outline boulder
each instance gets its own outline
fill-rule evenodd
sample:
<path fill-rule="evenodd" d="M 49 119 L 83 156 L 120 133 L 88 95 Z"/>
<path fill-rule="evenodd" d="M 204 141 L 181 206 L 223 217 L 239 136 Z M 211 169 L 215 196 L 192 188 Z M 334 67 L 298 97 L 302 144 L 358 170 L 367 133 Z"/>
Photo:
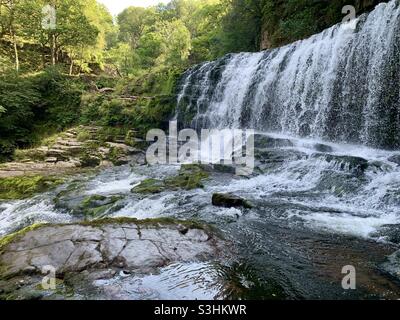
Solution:
<path fill-rule="evenodd" d="M 251 208 L 254 206 L 247 200 L 232 194 L 223 194 L 217 193 L 212 195 L 212 204 L 215 206 L 228 208 L 237 207 Z"/>
<path fill-rule="evenodd" d="M 332 152 L 334 151 L 332 147 L 331 146 L 319 143 L 314 145 L 314 149 L 319 152 L 327 153 Z"/>

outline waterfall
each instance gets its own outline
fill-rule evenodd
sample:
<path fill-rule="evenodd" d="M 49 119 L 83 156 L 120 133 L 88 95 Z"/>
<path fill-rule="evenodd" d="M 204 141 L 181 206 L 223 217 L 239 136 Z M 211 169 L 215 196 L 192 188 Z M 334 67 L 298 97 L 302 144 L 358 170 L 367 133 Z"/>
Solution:
<path fill-rule="evenodd" d="M 380 4 L 370 13 L 359 16 L 353 29 L 350 22 L 339 24 L 307 39 L 279 48 L 257 53 L 229 54 L 216 61 L 204 63 L 189 70 L 183 75 L 178 99 L 177 118 L 182 126 L 221 128 L 249 128 L 269 132 L 276 132 L 305 137 L 318 138 L 332 141 L 362 144 L 375 147 L 394 149 L 400 148 L 400 8 L 397 0 Z"/>

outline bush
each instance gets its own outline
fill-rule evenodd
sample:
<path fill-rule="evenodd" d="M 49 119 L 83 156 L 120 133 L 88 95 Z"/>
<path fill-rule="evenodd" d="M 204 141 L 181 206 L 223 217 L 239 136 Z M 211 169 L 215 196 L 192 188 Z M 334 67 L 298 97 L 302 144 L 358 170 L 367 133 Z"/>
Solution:
<path fill-rule="evenodd" d="M 0 115 L 0 158 L 8 158 L 12 155 L 13 151 L 16 146 L 26 146 L 34 142 L 31 133 L 33 127 L 34 107 L 40 100 L 40 95 L 33 81 L 28 78 L 20 78 L 15 74 L 10 73 L 0 77 L 0 105 L 2 108 Z"/>

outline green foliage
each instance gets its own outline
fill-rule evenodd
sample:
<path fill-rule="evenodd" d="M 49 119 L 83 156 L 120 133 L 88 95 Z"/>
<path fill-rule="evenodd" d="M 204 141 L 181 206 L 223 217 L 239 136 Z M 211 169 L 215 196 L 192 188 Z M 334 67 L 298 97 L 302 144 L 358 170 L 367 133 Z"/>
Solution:
<path fill-rule="evenodd" d="M 1 108 L 0 119 L 0 158 L 6 158 L 11 156 L 14 149 L 18 144 L 22 146 L 32 144 L 32 139 L 30 135 L 32 128 L 32 119 L 34 116 L 33 107 L 40 101 L 40 94 L 33 82 L 26 78 L 19 78 L 14 74 L 8 74 L 0 77 L 0 104 Z"/>
<path fill-rule="evenodd" d="M 13 152 L 16 147 L 28 147 L 33 145 L 39 141 L 42 136 L 54 132 L 60 131 L 70 126 L 78 121 L 80 114 L 81 95 L 85 85 L 80 81 L 68 77 L 62 74 L 56 68 L 48 68 L 43 72 L 22 77 L 14 73 L 9 73 L 0 77 L 0 160 L 8 159 L 12 156 Z"/>
<path fill-rule="evenodd" d="M 80 114 L 80 110 L 81 96 L 84 89 L 84 84 L 75 78 L 72 78 L 62 75 L 57 68 L 48 68 L 45 72 L 38 77 L 37 81 L 39 91 L 41 95 L 41 107 L 37 113 L 37 117 L 44 120 L 48 126 L 53 127 L 55 130 L 60 131 L 74 124 L 78 121 Z"/>

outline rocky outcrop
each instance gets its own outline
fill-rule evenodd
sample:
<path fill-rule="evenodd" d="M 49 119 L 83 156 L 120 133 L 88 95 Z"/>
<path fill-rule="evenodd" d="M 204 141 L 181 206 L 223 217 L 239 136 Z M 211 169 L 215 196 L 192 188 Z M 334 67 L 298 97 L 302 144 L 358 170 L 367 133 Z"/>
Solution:
<path fill-rule="evenodd" d="M 113 274 L 122 271 L 127 274 L 148 274 L 168 265 L 179 262 L 206 261 L 217 258 L 222 241 L 212 233 L 207 227 L 189 222 L 182 222 L 169 219 L 150 220 L 140 221 L 133 219 L 121 218 L 117 219 L 100 220 L 89 224 L 47 225 L 32 227 L 15 235 L 9 236 L 0 241 L 0 286 L 3 290 L 3 296 L 12 293 L 14 298 L 29 298 L 32 293 L 41 283 L 43 267 L 51 266 L 55 271 L 57 279 L 73 278 L 80 274 L 87 278 L 92 274 L 102 272 L 114 270 Z"/>
<path fill-rule="evenodd" d="M 127 164 L 132 160 L 141 164 L 145 164 L 145 157 L 143 151 L 129 145 L 124 142 L 123 137 L 101 134 L 101 127 L 91 126 L 80 126 L 68 130 L 55 137 L 47 139 L 42 146 L 33 149 L 16 151 L 15 162 L 4 163 L 0 167 L 0 178 L 16 176 L 20 176 L 28 174 L 52 174 L 73 172 L 81 168 L 92 168 L 100 166 L 119 165 Z"/>

